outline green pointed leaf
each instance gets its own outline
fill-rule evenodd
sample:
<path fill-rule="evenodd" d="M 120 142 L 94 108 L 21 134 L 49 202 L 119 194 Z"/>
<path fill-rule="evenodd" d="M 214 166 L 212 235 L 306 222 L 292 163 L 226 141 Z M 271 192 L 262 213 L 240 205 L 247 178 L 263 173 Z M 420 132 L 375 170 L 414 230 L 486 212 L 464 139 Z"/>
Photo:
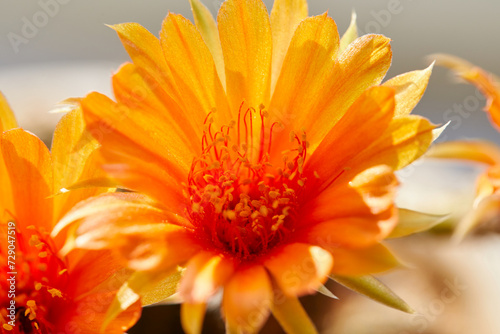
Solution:
<path fill-rule="evenodd" d="M 447 219 L 449 215 L 436 215 L 405 209 L 400 208 L 398 213 L 399 215 L 399 222 L 391 233 L 387 238 L 394 238 L 406 236 L 411 234 L 420 232 L 428 230 L 439 224 Z"/>
<path fill-rule="evenodd" d="M 320 293 L 328 297 L 334 299 L 338 299 L 336 300 L 340 299 L 332 293 L 326 286 L 322 285 L 316 290 Z"/>
<path fill-rule="evenodd" d="M 287 296 L 283 296 L 276 301 L 272 305 L 271 311 L 286 333 L 291 334 L 316 334 L 318 333 L 314 325 L 302 306 L 297 297 Z"/>
<path fill-rule="evenodd" d="M 340 284 L 356 292 L 366 296 L 373 300 L 395 309 L 408 313 L 414 313 L 414 311 L 398 296 L 389 288 L 384 284 L 372 276 L 351 277 L 341 276 L 332 276 L 331 278 Z"/>

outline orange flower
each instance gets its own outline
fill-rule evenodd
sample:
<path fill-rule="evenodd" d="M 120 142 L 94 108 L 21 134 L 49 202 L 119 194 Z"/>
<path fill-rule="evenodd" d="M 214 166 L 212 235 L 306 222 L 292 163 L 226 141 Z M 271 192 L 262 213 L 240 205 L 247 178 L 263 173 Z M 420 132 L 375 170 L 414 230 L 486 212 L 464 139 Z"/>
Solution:
<path fill-rule="evenodd" d="M 460 222 L 455 231 L 455 238 L 461 239 L 474 228 L 478 226 L 498 225 L 498 218 L 500 214 L 500 149 L 497 145 L 484 141 L 453 141 L 439 144 L 434 147 L 429 156 L 434 157 L 470 160 L 486 164 L 488 168 L 486 172 L 479 177 L 476 198 L 472 209 Z M 462 59 L 450 55 L 441 54 L 432 56 L 438 64 L 452 69 L 456 75 L 477 87 L 487 97 L 487 104 L 485 109 L 489 114 L 492 124 L 500 131 L 500 80 L 492 74 Z"/>
<path fill-rule="evenodd" d="M 97 175 L 92 169 L 92 155 L 97 145 L 88 134 L 84 134 L 84 124 L 80 110 L 73 111 L 63 117 L 56 130 L 51 155 L 43 143 L 37 137 L 17 127 L 14 117 L 3 96 L 0 93 L 0 119 L 1 128 L 0 177 L 2 186 L 0 190 L 0 234 L 1 238 L 0 261 L 0 284 L 2 292 L 0 299 L 0 333 L 94 333 L 99 330 L 105 314 L 118 289 L 128 277 L 128 272 L 121 268 L 106 250 L 93 252 L 76 250 L 63 257 L 57 254 L 64 244 L 65 231 L 55 235 L 50 234 L 55 223 L 79 200 L 98 194 L 103 190 L 86 189 L 55 195 L 58 190 L 83 178 Z M 140 313 L 140 306 L 136 304 L 113 322 L 107 333 L 122 333 L 136 321 Z"/>
<path fill-rule="evenodd" d="M 255 332 L 261 327 L 271 311 L 288 332 L 316 331 L 296 298 L 319 290 L 328 294 L 322 284 L 332 275 L 349 285 L 344 276 L 360 276 L 387 270 L 398 263 L 381 242 L 391 232 L 397 221 L 393 198 L 397 181 L 392 171 L 404 167 L 424 153 L 432 141 L 434 126 L 421 117 L 409 115 L 426 88 L 431 69 L 407 73 L 380 84 L 391 63 L 390 39 L 379 35 L 356 36 L 354 23 L 341 41 L 334 21 L 326 15 L 307 17 L 307 2 L 276 0 L 270 16 L 261 0 L 229 0 L 223 3 L 215 23 L 208 10 L 196 0 L 191 0 L 196 25 L 179 15 L 169 14 L 163 22 L 159 40 L 138 24 L 130 23 L 113 26 L 134 62 L 123 65 L 112 79 L 117 103 L 98 93 L 91 93 L 81 101 L 87 128 L 102 144 L 100 151 L 105 171 L 124 188 L 148 195 L 123 194 L 120 198 L 105 196 L 78 205 L 61 224 L 61 229 L 77 220 L 74 238 L 68 247 L 114 249 L 137 274 L 120 290 L 116 303 L 109 312 L 110 318 L 142 295 L 144 304 L 157 302 L 177 291 L 182 302 L 182 323 L 187 332 L 200 332 L 207 301 L 223 289 L 222 309 L 229 332 Z M 361 277 L 358 284 L 372 284 L 371 278 Z M 180 273 L 183 277 L 177 290 L 176 285 Z"/>

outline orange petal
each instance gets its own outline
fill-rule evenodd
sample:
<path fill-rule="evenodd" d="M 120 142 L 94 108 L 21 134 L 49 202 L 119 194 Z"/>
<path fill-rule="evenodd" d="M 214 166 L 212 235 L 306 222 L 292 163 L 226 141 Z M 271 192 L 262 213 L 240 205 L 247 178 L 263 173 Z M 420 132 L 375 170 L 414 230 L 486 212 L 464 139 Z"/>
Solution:
<path fill-rule="evenodd" d="M 298 296 L 312 293 L 318 289 L 326 280 L 333 264 L 333 259 L 330 253 L 320 247 L 297 243 L 284 246 L 272 254 L 264 262 L 265 267 L 269 270 L 276 281 L 278 285 L 285 294 L 291 296 Z"/>
<path fill-rule="evenodd" d="M 181 305 L 181 322 L 184 329 L 186 333 L 193 334 L 197 334 L 201 333 L 202 329 L 203 322 L 206 310 L 206 304 L 202 303 L 198 304 L 193 304 L 185 302 Z"/>
<path fill-rule="evenodd" d="M 358 248 L 367 247 L 376 243 L 388 236 L 397 223 L 397 212 L 393 207 L 380 214 L 355 217 L 349 217 L 334 219 L 317 224 L 304 230 L 301 235 L 301 241 L 317 245 L 326 249 L 343 246 Z"/>
<path fill-rule="evenodd" d="M 325 14 L 318 16 L 310 17 L 302 21 L 296 29 L 285 57 L 272 99 L 270 110 L 272 117 L 284 125 L 285 129 L 294 130 L 295 125 L 294 118 L 308 116 L 322 97 L 323 90 L 329 82 L 332 69 L 335 64 L 335 59 L 338 49 L 339 38 L 335 22 Z M 284 135 L 288 136 L 289 131 L 284 130 Z M 281 152 L 281 147 L 273 149 Z"/>
<path fill-rule="evenodd" d="M 226 125 L 231 119 L 227 99 L 221 83 L 211 54 L 199 32 L 191 22 L 180 15 L 169 14 L 163 22 L 160 38 L 165 58 L 172 72 L 172 75 L 179 90 L 187 112 L 202 125 L 207 113 L 215 109 Z"/>
<path fill-rule="evenodd" d="M 433 132 L 435 126 L 427 120 L 419 116 L 408 115 L 400 117 L 393 120 L 385 132 L 379 134 L 379 138 L 375 141 L 367 148 L 359 154 L 345 166 L 352 169 L 342 177 L 346 177 L 353 173 L 368 168 L 375 165 L 385 164 L 396 170 L 403 168 L 417 159 L 426 152 L 433 140 Z"/>
<path fill-rule="evenodd" d="M 221 83 L 225 87 L 225 74 L 223 54 L 216 23 L 210 11 L 198 0 L 189 0 L 193 14 L 195 25 L 200 32 L 213 57 Z"/>
<path fill-rule="evenodd" d="M 117 33 L 125 48 L 135 65 L 141 68 L 145 71 L 158 82 L 160 87 L 163 88 L 164 92 L 169 95 L 179 103 L 178 90 L 174 83 L 171 72 L 167 65 L 159 40 L 146 29 L 137 23 L 124 23 L 111 26 Z"/>
<path fill-rule="evenodd" d="M 112 79 L 114 93 L 118 102 L 122 103 L 131 109 L 140 109 L 141 111 L 161 120 L 169 125 L 169 131 L 173 133 L 181 139 L 186 147 L 193 151 L 197 151 L 201 140 L 199 133 L 202 129 L 202 122 L 196 121 L 195 117 L 188 117 L 197 111 L 193 111 L 188 114 L 169 96 L 163 93 L 161 85 L 149 75 L 134 64 L 127 63 L 122 66 Z"/>
<path fill-rule="evenodd" d="M 334 182 L 331 187 L 322 192 L 308 202 L 300 217 L 300 221 L 304 221 L 305 225 L 315 222 L 321 222 L 338 218 L 354 216 L 363 216 L 376 215 L 384 212 L 392 207 L 394 203 L 396 187 L 398 183 L 392 169 L 385 165 L 381 165 L 365 170 L 348 183 L 343 182 L 339 183 Z M 336 203 L 333 207 L 331 203 Z"/>
<path fill-rule="evenodd" d="M 241 103 L 245 101 L 247 107 L 258 109 L 260 104 L 268 105 L 270 94 L 271 62 L 272 48 L 272 36 L 268 13 L 264 3 L 260 0 L 249 1 L 243 0 L 229 0 L 222 3 L 217 19 L 225 66 L 227 92 L 233 114 L 237 111 Z"/>
<path fill-rule="evenodd" d="M 299 115 L 293 119 L 296 129 L 305 129 L 311 146 L 310 152 L 316 148 L 320 141 L 332 128 L 366 89 L 379 84 L 382 80 L 390 66 L 392 54 L 388 38 L 380 35 L 366 35 L 357 39 L 349 45 L 345 51 L 337 57 L 335 66 L 325 81 L 325 85 L 310 93 L 309 98 L 315 96 L 316 104 L 305 109 L 301 106 L 294 108 L 301 111 Z"/>
<path fill-rule="evenodd" d="M 57 192 L 63 188 L 68 188 L 83 179 L 102 177 L 105 174 L 97 166 L 94 153 L 99 144 L 90 134 L 85 131 L 85 126 L 82 113 L 80 109 L 76 109 L 64 115 L 56 127 L 53 139 L 51 151 L 54 176 L 54 191 Z M 82 200 L 106 191 L 106 188 L 94 188 L 80 189 L 61 194 L 54 197 L 54 219 L 57 221 L 72 207 L 77 203 Z"/>
<path fill-rule="evenodd" d="M 1 136 L 1 151 L 10 180 L 12 193 L 10 195 L 12 198 L 15 211 L 11 213 L 18 224 L 26 227 L 31 225 L 35 225 L 39 228 L 48 232 L 52 230 L 53 215 L 53 203 L 52 198 L 48 198 L 53 194 L 53 179 L 51 159 L 49 151 L 42 141 L 32 134 L 20 129 L 14 129 L 3 133 Z"/>
<path fill-rule="evenodd" d="M 74 301 L 73 305 L 61 305 L 57 310 L 58 314 L 54 325 L 56 332 L 85 333 L 99 333 L 102 325 L 105 321 L 107 308 L 110 306 L 115 297 L 117 291 L 119 287 L 114 287 L 115 283 L 112 278 L 92 293 L 81 296 Z M 126 309 L 121 311 L 109 324 L 106 328 L 106 333 L 121 334 L 125 332 L 136 323 L 141 314 L 141 305 L 138 300 Z M 81 278 L 73 282 L 75 283 L 80 282 Z"/>
<path fill-rule="evenodd" d="M 149 293 L 158 286 L 158 283 L 163 281 L 170 276 L 177 276 L 177 269 L 172 270 L 155 272 L 134 272 L 129 276 L 127 281 L 116 291 L 112 295 L 112 300 L 106 312 L 101 313 L 102 318 L 100 318 L 100 333 L 108 332 L 108 326 L 112 326 L 116 319 L 122 317 L 124 311 L 137 304 L 141 296 Z"/>
<path fill-rule="evenodd" d="M 409 115 L 416 105 L 417 105 L 425 91 L 432 71 L 433 65 L 430 65 L 429 67 L 423 70 L 410 72 L 399 75 L 387 81 L 382 85 L 394 88 L 396 92 L 395 98 L 396 102 L 395 112 L 395 116 L 400 116 Z"/>
<path fill-rule="evenodd" d="M 103 95 L 93 93 L 82 100 L 82 107 L 88 131 L 103 145 L 100 151 L 106 162 L 112 166 L 108 170 L 123 186 L 136 191 L 142 191 L 168 204 L 173 204 L 177 208 L 183 201 L 179 180 L 185 180 L 194 155 L 175 134 L 168 131 L 170 127 L 167 123 L 149 115 L 113 102 Z M 148 177 L 142 185 L 137 176 L 147 175 Z M 151 180 L 160 180 L 160 185 L 155 187 Z"/>
<path fill-rule="evenodd" d="M 453 141 L 436 144 L 430 149 L 427 155 L 429 157 L 436 158 L 457 159 L 461 159 L 480 162 L 490 165 L 495 165 L 500 164 L 500 148 L 495 144 L 491 142 L 479 140 L 475 141 Z"/>
<path fill-rule="evenodd" d="M 139 109 L 132 109 L 128 108 L 124 105 L 115 103 L 104 95 L 97 93 L 91 93 L 81 101 L 84 117 L 88 129 L 95 138 L 102 143 L 106 142 L 110 149 L 114 149 L 123 152 L 127 152 L 123 148 L 117 147 L 120 140 L 128 140 L 129 142 L 147 155 L 146 161 L 158 161 L 158 164 L 164 163 L 168 163 L 173 160 L 175 163 L 170 162 L 171 173 L 176 176 L 176 171 L 188 170 L 193 158 L 193 153 L 175 133 L 170 132 L 170 125 L 154 115 L 148 114 Z"/>
<path fill-rule="evenodd" d="M 117 253 L 128 267 L 138 270 L 150 270 L 156 268 L 170 268 L 185 261 L 198 250 L 197 243 L 192 240 L 190 232 L 185 228 L 174 224 L 187 224 L 181 217 L 164 211 L 142 195 L 127 193 L 104 194 L 80 203 L 61 220 L 52 233 L 57 236 L 59 231 L 69 226 L 74 226 L 68 234 L 69 238 L 62 252 L 67 253 L 76 248 L 91 249 L 111 249 Z M 183 253 L 178 253 L 178 249 L 183 249 Z"/>
<path fill-rule="evenodd" d="M 250 267 L 238 269 L 230 280 L 225 286 L 222 304 L 223 312 L 228 328 L 228 332 L 241 333 L 252 333 L 257 332 L 265 322 L 269 315 L 273 297 L 271 283 L 265 269 L 260 266 L 252 266 Z"/>
<path fill-rule="evenodd" d="M 360 97 L 351 107 L 345 115 L 330 131 L 309 159 L 304 169 L 304 173 L 307 178 L 313 180 L 317 180 L 310 189 L 310 191 L 319 192 L 325 189 L 341 175 L 346 168 L 350 167 L 350 161 L 361 152 L 372 144 L 389 125 L 393 116 L 394 108 L 394 90 L 390 88 L 377 86 L 370 89 L 363 93 Z M 346 138 L 355 138 L 355 140 L 346 140 Z"/>
<path fill-rule="evenodd" d="M 207 252 L 203 252 L 198 254 L 188 262 L 186 272 L 185 272 L 179 288 L 179 291 L 186 302 L 195 304 L 207 302 L 208 298 L 215 294 L 218 288 L 225 284 L 234 270 L 234 265 L 231 261 L 224 257 Z"/>
<path fill-rule="evenodd" d="M 335 260 L 335 264 L 332 270 L 332 275 L 355 276 L 360 276 L 378 273 L 392 269 L 401 264 L 394 256 L 384 245 L 378 243 L 369 247 L 357 249 L 351 249 L 335 247 L 328 250 L 332 253 Z"/>
<path fill-rule="evenodd" d="M 13 112 L 12 111 L 6 99 L 2 93 L 0 91 L 0 133 L 4 131 L 5 131 L 18 127 L 18 125 Z"/>
<path fill-rule="evenodd" d="M 488 113 L 494 125 L 500 130 L 500 81 L 495 76 L 472 64 L 460 58 L 444 54 L 430 56 L 435 58 L 438 65 L 446 66 L 451 69 L 460 77 L 472 84 L 484 94 L 488 100 L 485 109 Z"/>
<path fill-rule="evenodd" d="M 112 282 L 117 290 L 128 278 L 130 271 L 124 270 L 122 263 L 119 262 L 110 250 L 76 250 L 66 257 L 68 268 L 72 283 L 66 291 L 69 294 L 75 299 L 82 295 L 92 293 L 93 289 L 98 290 L 100 285 L 105 282 Z"/>
<path fill-rule="evenodd" d="M 308 6 L 306 0 L 275 0 L 270 15 L 270 19 L 272 31 L 272 43 L 273 47 L 272 58 L 272 85 L 271 91 L 273 91 L 279 76 L 285 56 L 289 47 L 292 38 L 299 23 L 308 16 Z"/>

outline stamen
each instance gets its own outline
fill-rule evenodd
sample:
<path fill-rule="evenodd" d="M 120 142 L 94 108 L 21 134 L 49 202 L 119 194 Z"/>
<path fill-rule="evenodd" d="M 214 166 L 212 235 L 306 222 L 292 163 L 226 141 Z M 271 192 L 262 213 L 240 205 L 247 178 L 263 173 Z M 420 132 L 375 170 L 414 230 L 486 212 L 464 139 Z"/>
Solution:
<path fill-rule="evenodd" d="M 238 121 L 223 126 L 212 136 L 210 132 L 213 120 L 207 116 L 205 123 L 205 131 L 202 137 L 202 155 L 192 162 L 185 191 L 192 205 L 186 210 L 200 238 L 206 240 L 207 244 L 217 248 L 235 257 L 244 259 L 259 256 L 288 238 L 294 229 L 299 194 L 306 181 L 302 176 L 303 168 L 305 163 L 307 143 L 305 133 L 301 137 L 291 132 L 292 148 L 283 153 L 283 167 L 273 166 L 269 161 L 272 141 L 272 132 L 277 122 L 273 123 L 270 129 L 267 153 L 265 149 L 265 122 L 268 116 L 264 106 L 258 107 L 261 123 L 259 136 L 260 140 L 258 152 L 254 152 L 253 141 L 253 112 L 257 111 L 251 107 L 242 114 L 244 103 L 241 103 L 238 114 Z M 241 137 L 240 128 L 242 115 L 246 135 Z M 236 131 L 237 144 L 231 142 L 231 131 Z"/>

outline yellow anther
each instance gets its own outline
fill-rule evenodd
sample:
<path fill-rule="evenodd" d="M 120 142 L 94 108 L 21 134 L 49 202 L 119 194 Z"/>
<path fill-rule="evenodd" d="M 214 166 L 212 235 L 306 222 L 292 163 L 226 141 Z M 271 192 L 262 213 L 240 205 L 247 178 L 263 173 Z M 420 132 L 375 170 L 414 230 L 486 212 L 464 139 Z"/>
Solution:
<path fill-rule="evenodd" d="M 268 194 L 270 198 L 274 199 L 278 197 L 280 194 L 279 192 L 275 191 L 270 191 Z"/>
<path fill-rule="evenodd" d="M 259 209 L 260 214 L 265 217 L 267 217 L 269 212 L 268 208 L 266 206 L 262 205 Z"/>
<path fill-rule="evenodd" d="M 253 200 L 250 202 L 252 205 L 252 206 L 258 209 L 261 207 L 262 203 L 258 200 Z"/>
<path fill-rule="evenodd" d="M 250 216 L 251 212 L 252 211 L 248 211 L 244 210 L 245 211 L 242 211 L 239 213 L 240 217 L 246 218 Z"/>
<path fill-rule="evenodd" d="M 48 290 L 47 290 L 52 296 L 53 297 L 57 297 L 62 298 L 62 294 L 60 290 L 53 288 Z"/>
<path fill-rule="evenodd" d="M 241 183 L 244 185 L 247 185 L 252 183 L 252 180 L 248 178 L 244 179 Z"/>
<path fill-rule="evenodd" d="M 227 210 L 223 212 L 223 216 L 227 219 L 232 220 L 236 219 L 236 213 L 232 210 Z"/>

